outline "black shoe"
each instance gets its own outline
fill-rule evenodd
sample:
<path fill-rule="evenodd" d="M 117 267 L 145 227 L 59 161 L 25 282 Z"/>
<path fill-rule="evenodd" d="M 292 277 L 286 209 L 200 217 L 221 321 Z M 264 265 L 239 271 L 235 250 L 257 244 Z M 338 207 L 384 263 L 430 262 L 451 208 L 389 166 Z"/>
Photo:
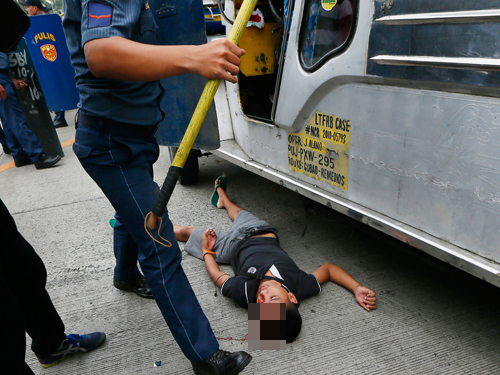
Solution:
<path fill-rule="evenodd" d="M 25 154 L 21 157 L 22 158 L 16 161 L 15 159 L 15 166 L 18 167 L 27 166 L 25 165 L 33 164 L 33 162 L 30 157 L 26 154 Z"/>
<path fill-rule="evenodd" d="M 192 362 L 192 365 L 195 375 L 234 375 L 238 374 L 250 363 L 252 356 L 245 352 L 241 351 L 233 353 L 222 350 L 219 349 L 207 359 L 199 362 Z"/>
<path fill-rule="evenodd" d="M 42 153 L 39 159 L 35 164 L 36 169 L 43 169 L 48 168 L 53 166 L 61 160 L 61 156 L 57 155 L 49 156 L 44 153 Z"/>
<path fill-rule="evenodd" d="M 65 119 L 61 120 L 54 120 L 53 123 L 55 128 L 59 128 L 68 126 L 68 124 Z"/>
<path fill-rule="evenodd" d="M 126 282 L 117 280 L 115 276 L 113 280 L 114 287 L 121 290 L 126 291 L 132 291 L 141 297 L 145 298 L 154 299 L 152 292 L 147 283 L 144 276 L 142 276 L 134 282 Z"/>
<path fill-rule="evenodd" d="M 10 154 L 12 153 L 9 147 L 4 145 L 2 145 L 3 149 L 3 152 L 6 154 Z"/>

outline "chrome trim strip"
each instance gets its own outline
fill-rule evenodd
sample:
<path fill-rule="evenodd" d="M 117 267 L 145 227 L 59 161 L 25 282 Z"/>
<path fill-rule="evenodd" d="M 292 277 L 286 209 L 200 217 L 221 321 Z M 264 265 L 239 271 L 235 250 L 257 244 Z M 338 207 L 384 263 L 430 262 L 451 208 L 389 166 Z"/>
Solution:
<path fill-rule="evenodd" d="M 474 58 L 462 57 L 458 58 L 446 57 L 422 56 L 407 56 L 385 55 L 379 55 L 370 58 L 370 60 L 382 65 L 409 66 L 418 66 L 438 68 L 463 69 L 472 70 L 491 70 L 495 71 L 500 70 L 500 59 L 492 58 Z"/>
<path fill-rule="evenodd" d="M 421 13 L 390 16 L 386 16 L 376 19 L 377 22 L 387 25 L 410 25 L 425 24 L 448 23 L 475 23 L 500 22 L 500 9 L 491 9 L 487 10 L 483 10 L 450 12 L 426 13 Z"/>

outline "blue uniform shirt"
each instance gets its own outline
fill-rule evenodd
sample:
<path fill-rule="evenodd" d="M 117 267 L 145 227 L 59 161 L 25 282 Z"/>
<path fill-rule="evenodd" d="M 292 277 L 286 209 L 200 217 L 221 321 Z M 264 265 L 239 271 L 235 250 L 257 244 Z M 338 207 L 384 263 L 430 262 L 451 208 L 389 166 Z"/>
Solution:
<path fill-rule="evenodd" d="M 136 125 L 157 125 L 162 119 L 162 113 L 160 109 L 160 102 L 163 92 L 159 81 L 141 82 L 129 82 L 95 77 L 90 71 L 86 62 L 83 47 L 86 42 L 96 39 L 117 36 L 145 44 L 157 44 L 156 24 L 147 1 L 141 0 L 114 1 L 66 0 L 63 24 L 72 64 L 75 70 L 77 84 L 80 94 L 80 101 L 79 106 L 82 113 L 86 115 L 105 118 Z"/>
<path fill-rule="evenodd" d="M 5 53 L 0 52 L 0 70 L 9 70 L 10 66 L 9 64 L 8 55 Z"/>

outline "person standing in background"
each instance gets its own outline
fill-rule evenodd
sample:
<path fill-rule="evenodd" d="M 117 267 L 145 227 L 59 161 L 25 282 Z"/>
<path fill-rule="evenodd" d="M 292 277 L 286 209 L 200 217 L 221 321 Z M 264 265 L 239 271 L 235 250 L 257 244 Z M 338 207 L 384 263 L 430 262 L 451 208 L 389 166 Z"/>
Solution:
<path fill-rule="evenodd" d="M 8 54 L 0 52 L 0 117 L 5 135 L 7 147 L 11 150 L 16 167 L 21 167 L 30 164 L 35 164 L 36 169 L 43 169 L 53 166 L 61 160 L 61 156 L 57 155 L 50 156 L 45 154 L 42 146 L 38 139 L 28 126 L 26 118 L 21 109 L 15 88 L 23 89 L 28 86 L 23 80 L 13 80 L 9 75 L 9 67 Z"/>

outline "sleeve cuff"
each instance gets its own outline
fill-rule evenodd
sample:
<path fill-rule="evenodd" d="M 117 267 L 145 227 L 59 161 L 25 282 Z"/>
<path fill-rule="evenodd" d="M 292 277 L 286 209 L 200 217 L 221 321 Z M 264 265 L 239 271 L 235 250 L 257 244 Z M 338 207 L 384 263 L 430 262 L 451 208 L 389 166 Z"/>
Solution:
<path fill-rule="evenodd" d="M 230 277 L 226 279 L 223 283 L 220 289 L 221 295 L 225 296 L 224 295 L 223 290 L 224 286 L 228 280 L 232 278 L 233 277 Z"/>
<path fill-rule="evenodd" d="M 321 286 L 319 282 L 314 274 L 311 275 L 314 276 L 315 279 L 318 285 L 319 290 L 319 294 L 322 290 Z"/>

